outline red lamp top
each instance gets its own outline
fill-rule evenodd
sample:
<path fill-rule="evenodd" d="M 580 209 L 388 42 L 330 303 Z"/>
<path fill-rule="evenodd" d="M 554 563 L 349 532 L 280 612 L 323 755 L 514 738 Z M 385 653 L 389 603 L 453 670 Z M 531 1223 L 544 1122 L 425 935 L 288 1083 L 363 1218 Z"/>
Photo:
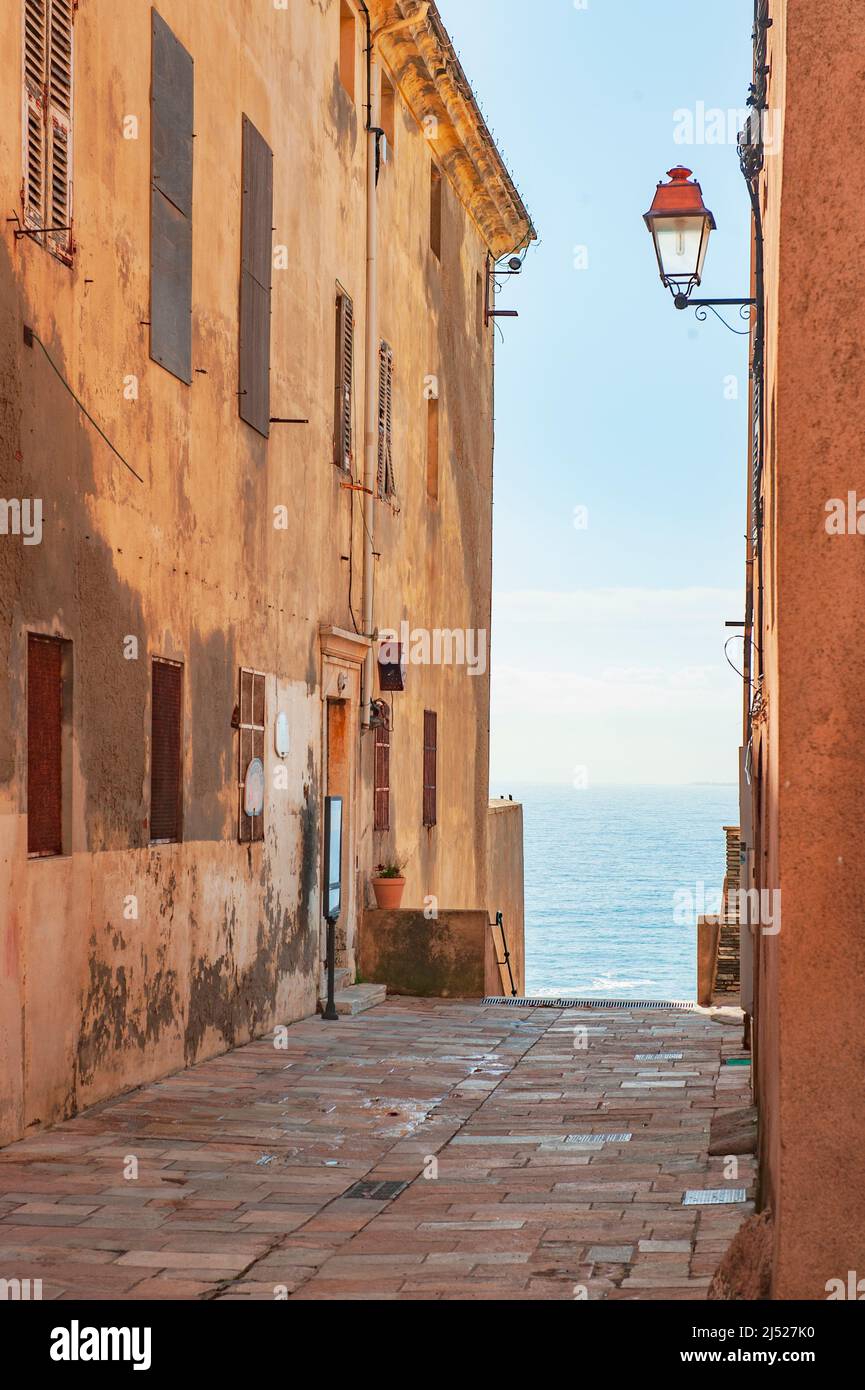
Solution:
<path fill-rule="evenodd" d="M 705 207 L 700 184 L 691 178 L 692 171 L 684 166 L 678 166 L 668 171 L 670 183 L 659 182 L 651 208 L 645 216 L 647 226 L 651 227 L 651 220 L 657 217 L 708 217 L 710 229 L 715 229 L 716 225 L 713 214 Z"/>

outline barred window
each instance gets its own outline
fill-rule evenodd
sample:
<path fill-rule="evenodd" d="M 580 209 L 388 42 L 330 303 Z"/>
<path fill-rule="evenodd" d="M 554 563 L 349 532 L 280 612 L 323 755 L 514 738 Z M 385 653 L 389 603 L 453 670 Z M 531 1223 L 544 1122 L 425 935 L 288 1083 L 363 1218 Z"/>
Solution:
<path fill-rule="evenodd" d="M 150 833 L 151 842 L 164 843 L 179 842 L 182 837 L 182 690 L 183 665 L 156 657 L 152 662 L 151 756 L 151 788 Z"/>
<path fill-rule="evenodd" d="M 247 773 L 252 761 L 258 758 L 264 765 L 265 707 L 265 674 L 243 667 L 240 672 L 238 779 L 238 838 L 241 843 L 264 841 L 264 813 L 252 816 L 247 815 L 244 805 L 244 796 Z"/>
<path fill-rule="evenodd" d="M 423 755 L 423 826 L 428 827 L 435 826 L 437 819 L 437 713 L 426 710 L 424 714 Z"/>
<path fill-rule="evenodd" d="M 390 829 L 390 748 L 391 738 L 387 707 L 383 705 L 382 722 L 375 727 L 374 792 L 374 831 L 386 831 Z"/>

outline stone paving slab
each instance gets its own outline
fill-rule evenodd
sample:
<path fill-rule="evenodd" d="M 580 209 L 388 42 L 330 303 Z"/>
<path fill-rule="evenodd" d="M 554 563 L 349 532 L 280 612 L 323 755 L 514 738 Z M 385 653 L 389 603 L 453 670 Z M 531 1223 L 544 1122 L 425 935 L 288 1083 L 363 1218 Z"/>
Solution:
<path fill-rule="evenodd" d="M 710 1125 L 716 1114 L 748 1105 L 748 1067 L 722 1068 L 726 1057 L 742 1055 L 738 1030 L 721 1029 L 700 1012 L 524 1010 L 470 1002 L 391 999 L 368 1012 L 327 1025 L 317 1017 L 289 1026 L 280 1046 L 265 1038 L 117 1099 L 0 1151 L 0 1278 L 41 1278 L 44 1299 L 417 1300 L 703 1299 L 714 1269 L 753 1203 L 718 1208 L 681 1206 L 685 1190 L 752 1186 L 755 1160 L 739 1155 L 735 1179 L 725 1175 L 725 1156 L 708 1157 Z M 359 1180 L 407 1184 L 392 1200 L 353 1199 L 344 1195 Z M 566 1144 L 567 1136 L 631 1133 L 627 1143 Z M 646 1052 L 682 1053 L 657 1071 L 647 1070 Z"/>

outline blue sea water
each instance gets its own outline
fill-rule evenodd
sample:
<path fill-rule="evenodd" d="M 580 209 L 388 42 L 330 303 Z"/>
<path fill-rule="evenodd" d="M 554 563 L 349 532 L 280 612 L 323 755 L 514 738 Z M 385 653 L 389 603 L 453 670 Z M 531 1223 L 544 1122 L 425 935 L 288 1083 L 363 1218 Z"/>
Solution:
<path fill-rule="evenodd" d="M 524 805 L 526 928 L 526 992 L 530 995 L 570 995 L 622 998 L 694 999 L 696 995 L 696 914 L 713 906 L 699 907 L 700 884 L 707 894 L 720 892 L 724 874 L 725 848 L 723 825 L 738 824 L 738 791 L 733 784 L 653 787 L 589 787 L 509 785 L 506 790 Z M 690 891 L 695 905 L 686 924 L 673 920 L 677 905 L 680 918 L 688 902 L 680 894 Z"/>

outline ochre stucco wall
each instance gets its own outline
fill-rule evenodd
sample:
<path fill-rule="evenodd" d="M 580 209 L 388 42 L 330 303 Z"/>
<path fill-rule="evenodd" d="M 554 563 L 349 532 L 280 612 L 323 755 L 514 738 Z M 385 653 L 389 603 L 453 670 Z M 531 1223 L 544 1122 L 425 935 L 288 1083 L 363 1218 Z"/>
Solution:
<path fill-rule="evenodd" d="M 782 926 L 778 936 L 761 935 L 757 979 L 756 1077 L 761 1120 L 761 1198 L 774 1215 L 773 1297 L 825 1299 L 827 1281 L 862 1268 L 865 1249 L 865 1167 L 860 1100 L 865 1069 L 865 1031 L 862 1020 L 865 944 L 862 865 L 865 860 L 861 731 L 865 720 L 865 649 L 860 639 L 862 594 L 865 590 L 865 537 L 826 534 L 826 501 L 865 491 L 861 454 L 865 425 L 861 308 L 865 294 L 865 240 L 861 212 L 861 99 L 865 14 L 859 0 L 776 0 L 772 5 L 770 107 L 784 109 L 783 142 L 767 160 L 764 184 L 768 309 L 765 592 L 761 629 L 766 714 L 758 721 L 755 764 L 760 766 L 755 852 L 760 885 L 781 890 Z M 826 72 L 832 72 L 831 97 L 827 102 Z"/>
<path fill-rule="evenodd" d="M 75 23 L 74 266 L 62 265 L 29 239 L 0 241 L 0 493 L 43 499 L 44 539 L 38 548 L 0 538 L 0 1075 L 0 1142 L 315 1009 L 321 956 L 319 893 L 325 706 L 339 661 L 323 667 L 320 628 L 354 632 L 361 620 L 362 503 L 333 466 L 335 298 L 337 281 L 353 295 L 355 315 L 354 439 L 357 473 L 363 447 L 366 142 L 363 129 L 363 29 L 357 25 L 357 98 L 352 104 L 338 79 L 338 0 L 276 7 L 223 0 L 218 13 L 194 0 L 162 0 L 157 9 L 195 59 L 193 230 L 193 386 L 180 383 L 148 358 L 150 146 L 150 5 L 144 0 L 82 0 Z M 444 130 L 440 150 L 398 97 L 396 149 L 381 178 L 380 332 L 396 351 L 394 439 L 399 515 L 378 507 L 376 623 L 489 629 L 491 565 L 492 333 L 477 334 L 473 298 L 487 243 L 450 182 L 453 130 Z M 357 838 L 350 855 L 351 905 L 363 902 L 370 868 L 387 851 L 407 856 L 407 903 L 432 895 L 471 908 L 486 902 L 488 674 L 413 666 L 406 693 L 394 696 L 392 832 L 372 837 L 372 736 L 363 734 L 352 774 Z M 268 442 L 239 420 L 236 407 L 242 114 L 246 112 L 274 150 L 274 245 L 288 247 L 287 266 L 273 274 L 271 414 L 308 418 L 308 425 L 274 425 Z M 72 842 L 62 859 L 26 858 L 26 643 L 28 630 L 69 638 L 74 652 Z M 184 662 L 184 843 L 149 846 L 150 657 L 159 655 Z M 268 673 L 266 842 L 248 847 L 236 843 L 236 736 L 231 727 L 241 665 Z M 0 8 L 0 190 L 7 210 L 21 206 L 20 5 Z M 439 712 L 439 825 L 421 828 L 423 709 Z M 430 505 L 425 490 L 426 378 L 432 372 L 442 380 L 440 500 Z M 70 384 L 144 482 L 135 481 L 77 410 L 38 348 L 24 346 L 23 324 L 32 325 Z M 430 153 L 446 158 L 442 264 L 427 249 Z M 273 717 L 285 709 L 292 734 L 285 787 L 274 785 Z M 357 919 L 342 921 L 344 962 L 355 963 Z M 356 729 L 359 681 L 344 662 Z M 139 138 L 122 139 L 125 116 L 138 116 Z M 138 661 L 123 659 L 125 636 L 139 638 Z M 138 400 L 123 398 L 128 376 L 138 377 Z M 138 897 L 138 919 L 122 915 L 129 896 Z M 375 1 L 374 19 L 392 17 L 392 7 Z M 287 508 L 287 528 L 272 525 L 278 506 Z"/>

